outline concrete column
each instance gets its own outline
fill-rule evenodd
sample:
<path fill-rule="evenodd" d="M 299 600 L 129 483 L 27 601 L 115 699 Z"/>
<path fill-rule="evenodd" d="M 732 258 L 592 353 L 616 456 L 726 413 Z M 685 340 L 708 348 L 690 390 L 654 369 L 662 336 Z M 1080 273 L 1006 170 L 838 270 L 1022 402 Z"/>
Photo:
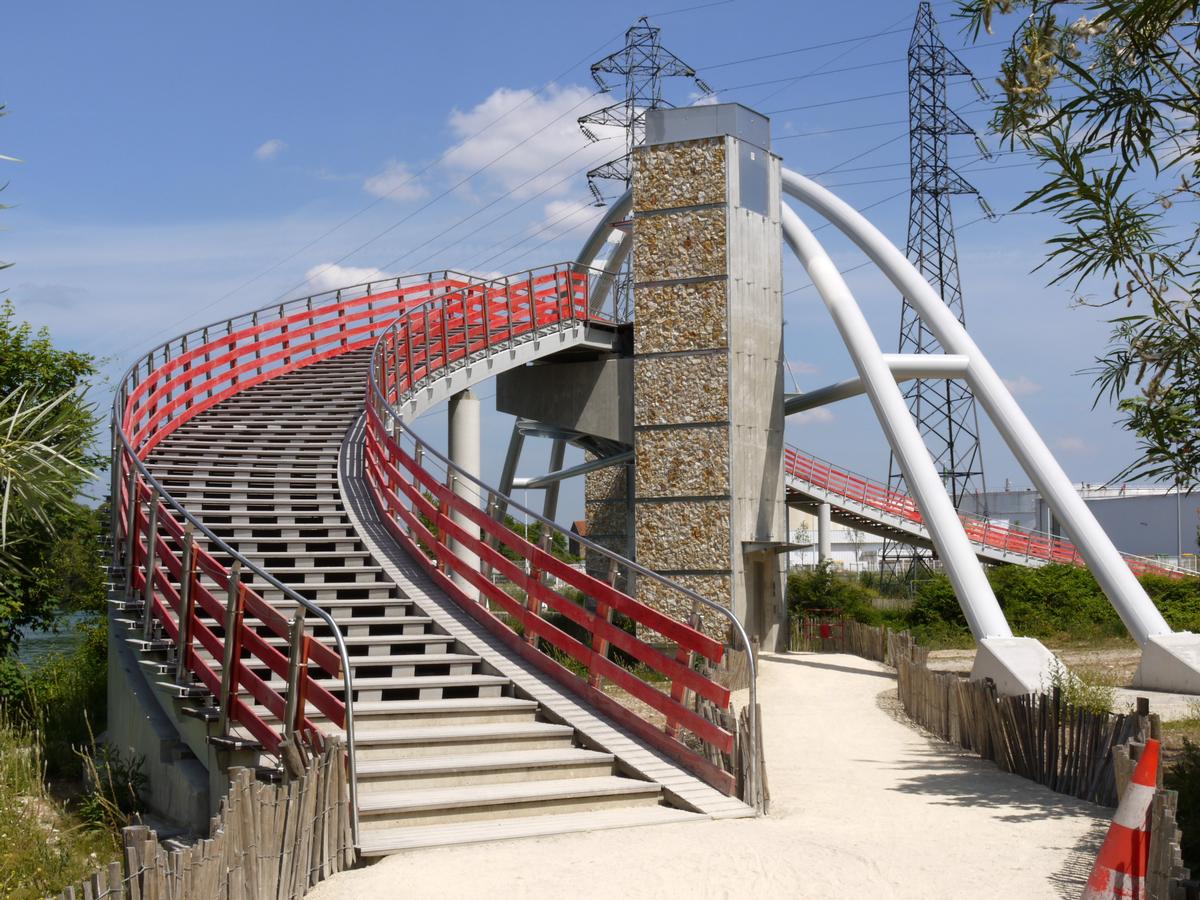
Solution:
<path fill-rule="evenodd" d="M 481 475 L 481 444 L 480 401 L 470 390 L 465 390 L 450 397 L 448 408 L 448 455 L 452 463 L 466 473 L 477 478 Z M 452 473 L 452 489 L 456 495 L 463 498 L 473 505 L 480 506 L 482 501 L 477 485 Z M 478 591 L 460 573 L 455 572 L 452 579 L 472 599 L 478 599 Z M 472 523 L 460 512 L 452 516 L 454 522 L 478 538 L 479 532 L 478 527 Z M 455 549 L 457 555 L 478 570 L 479 564 L 478 555 Z"/>
<path fill-rule="evenodd" d="M 543 516 L 552 521 L 556 520 L 559 496 L 559 489 L 561 482 L 555 481 L 548 485 L 545 489 L 543 508 Z M 549 463 L 547 471 L 551 473 L 559 471 L 563 468 L 565 456 L 566 441 L 555 438 L 552 443 Z"/>
<path fill-rule="evenodd" d="M 832 558 L 831 549 L 831 506 L 827 503 L 822 503 L 818 505 L 817 518 L 818 544 L 818 563 L 824 563 Z"/>

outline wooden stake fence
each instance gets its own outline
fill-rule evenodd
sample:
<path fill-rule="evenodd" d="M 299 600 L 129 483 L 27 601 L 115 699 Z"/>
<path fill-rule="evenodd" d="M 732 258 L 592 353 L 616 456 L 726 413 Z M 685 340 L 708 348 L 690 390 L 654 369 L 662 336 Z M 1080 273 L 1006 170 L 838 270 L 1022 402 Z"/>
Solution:
<path fill-rule="evenodd" d="M 1161 736 L 1161 724 L 1144 699 L 1128 715 L 1089 710 L 1064 702 L 1061 689 L 1020 696 L 999 696 L 992 681 L 971 682 L 953 673 L 932 672 L 927 665 L 928 652 L 916 645 L 910 634 L 826 617 L 792 622 L 792 649 L 850 653 L 889 664 L 897 669 L 899 698 L 908 717 L 938 738 L 994 762 L 998 767 L 1071 796 L 1115 808 L 1147 738 Z M 1198 894 L 1180 854 L 1181 832 L 1177 823 L 1178 792 L 1162 790 L 1162 768 L 1150 815 L 1151 840 L 1146 890 L 1149 900 L 1189 900 Z"/>
<path fill-rule="evenodd" d="M 124 859 L 98 871 L 80 885 L 68 887 L 58 896 L 63 900 L 210 900 L 223 897 L 229 900 L 290 900 L 303 897 L 311 886 L 354 864 L 355 857 L 352 839 L 345 749 L 339 739 L 330 737 L 325 752 L 309 757 L 305 753 L 303 774 L 283 784 L 267 784 L 257 780 L 252 769 L 230 768 L 231 787 L 210 825 L 210 837 L 182 850 L 162 847 L 154 831 L 141 825 L 123 828 Z"/>

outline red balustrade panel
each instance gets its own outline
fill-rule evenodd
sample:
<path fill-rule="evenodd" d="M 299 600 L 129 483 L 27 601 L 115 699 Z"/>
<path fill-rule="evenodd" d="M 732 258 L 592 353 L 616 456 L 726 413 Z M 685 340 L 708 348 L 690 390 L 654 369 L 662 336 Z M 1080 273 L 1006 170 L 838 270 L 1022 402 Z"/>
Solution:
<path fill-rule="evenodd" d="M 395 322 L 420 340 L 386 344 L 395 355 L 386 390 L 395 393 L 496 343 L 562 321 L 588 319 L 587 275 L 558 266 L 526 277 L 484 283 L 452 272 L 373 290 L 348 298 L 337 292 L 321 301 L 296 302 L 257 312 L 244 321 L 186 336 L 153 353 L 149 365 L 136 368 L 118 411 L 118 421 L 127 442 L 141 461 L 167 436 L 200 413 L 253 386 L 323 360 L 371 346 Z M 276 752 L 282 735 L 256 711 L 263 708 L 281 719 L 287 700 L 254 670 L 286 678 L 287 657 L 265 640 L 259 629 L 278 637 L 287 637 L 289 621 L 254 591 L 244 587 L 237 592 L 243 614 L 235 643 L 240 649 L 233 667 L 229 719 L 246 727 L 270 752 Z M 179 640 L 182 599 L 170 581 L 182 572 L 183 516 L 159 499 L 150 610 L 170 640 Z M 187 633 L 216 659 L 223 659 L 225 635 L 219 636 L 213 626 L 223 623 L 230 575 L 206 547 L 194 547 L 193 603 Z M 134 462 L 124 445 L 117 459 L 115 536 L 132 549 L 131 590 L 144 591 L 149 521 L 146 505 L 153 496 L 139 475 L 133 498 L 128 490 Z M 315 680 L 306 664 L 299 689 L 301 696 L 338 726 L 344 724 L 345 704 Z M 342 677 L 340 655 L 326 643 L 307 641 L 307 660 L 334 678 Z M 188 670 L 213 693 L 220 690 L 220 676 L 195 652 L 184 652 Z M 136 498 L 138 506 L 129 535 L 129 505 Z M 306 718 L 304 728 L 316 735 L 316 728 Z M 258 627 L 245 625 L 246 617 L 259 620 Z"/>

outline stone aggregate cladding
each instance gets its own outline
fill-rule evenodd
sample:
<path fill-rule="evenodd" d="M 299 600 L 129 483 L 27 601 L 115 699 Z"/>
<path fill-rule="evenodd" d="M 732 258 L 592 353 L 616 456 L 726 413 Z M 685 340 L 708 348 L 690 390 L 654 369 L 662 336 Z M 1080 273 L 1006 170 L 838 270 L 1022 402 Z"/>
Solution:
<path fill-rule="evenodd" d="M 639 148 L 634 154 L 633 182 L 635 211 L 664 209 L 726 202 L 725 155 L 725 139 L 721 137 Z"/>
<path fill-rule="evenodd" d="M 635 528 L 638 562 L 653 570 L 728 570 L 730 554 L 730 506 L 728 501 L 689 500 L 639 504 L 635 509 Z"/>
<path fill-rule="evenodd" d="M 634 425 L 684 424 L 702 422 L 727 422 L 729 418 L 727 352 L 699 355 L 636 358 L 634 364 Z"/>
<path fill-rule="evenodd" d="M 633 275 L 635 283 L 724 275 L 726 271 L 727 225 L 727 210 L 723 207 L 682 211 L 660 215 L 634 217 Z"/>
<path fill-rule="evenodd" d="M 639 469 L 637 487 L 639 497 L 721 496 L 729 494 L 729 435 L 727 426 L 662 430 L 639 430 L 635 435 L 636 456 L 642 463 Z"/>
<path fill-rule="evenodd" d="M 637 288 L 637 314 L 633 324 L 635 352 L 642 354 L 725 348 L 729 345 L 725 280 L 703 282 L 641 286 Z"/>
<path fill-rule="evenodd" d="M 692 602 L 687 596 L 653 579 L 641 578 L 638 583 L 639 600 L 675 618 L 686 621 L 691 614 Z M 673 582 L 723 606 L 729 607 L 731 592 L 731 577 L 725 574 L 683 574 L 665 573 L 664 576 Z M 700 611 L 702 629 L 712 637 L 722 640 L 727 639 L 728 620 L 715 611 L 702 607 Z"/>
<path fill-rule="evenodd" d="M 626 465 L 615 465 L 588 473 L 585 477 L 585 500 L 589 501 L 625 499 Z M 596 458 L 593 454 L 586 454 L 585 458 L 589 463 Z"/>

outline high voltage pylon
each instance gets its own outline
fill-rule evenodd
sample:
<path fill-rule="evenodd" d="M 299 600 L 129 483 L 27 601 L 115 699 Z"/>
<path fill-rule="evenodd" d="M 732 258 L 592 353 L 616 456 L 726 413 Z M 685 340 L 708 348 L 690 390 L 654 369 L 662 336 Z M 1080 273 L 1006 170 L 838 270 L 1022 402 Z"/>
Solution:
<path fill-rule="evenodd" d="M 929 1 L 920 3 L 908 50 L 910 134 L 910 211 L 906 254 L 964 325 L 964 311 L 950 201 L 954 194 L 974 194 L 989 217 L 991 211 L 976 189 L 954 170 L 949 161 L 948 138 L 952 135 L 972 135 L 983 153 L 988 154 L 972 128 L 947 105 L 947 78 L 954 76 L 972 76 L 968 68 L 942 43 Z M 963 381 L 947 380 L 913 380 L 903 391 L 910 409 L 956 508 L 965 496 L 986 491 L 974 394 Z M 942 348 L 905 297 L 902 302 L 899 353 L 938 353 Z M 909 576 L 930 557 L 930 553 L 899 542 L 884 543 L 882 562 L 883 572 Z M 903 492 L 905 481 L 893 454 L 889 461 L 889 487 Z M 982 96 L 982 88 L 971 78 Z"/>
<path fill-rule="evenodd" d="M 711 88 L 701 80 L 693 69 L 660 44 L 660 28 L 650 25 L 646 17 L 641 17 L 626 33 L 624 47 L 591 65 L 591 74 L 598 86 L 606 93 L 613 89 L 602 77 L 607 74 L 623 77 L 624 95 L 619 101 L 579 118 L 578 122 L 585 136 L 594 141 L 600 138 L 588 126 L 620 127 L 625 130 L 625 149 L 622 155 L 589 171 L 587 177 L 596 205 L 604 205 L 606 201 L 600 183 L 606 181 L 620 182 L 622 191 L 629 186 L 632 174 L 631 164 L 633 149 L 641 143 L 644 133 L 645 112 L 649 109 L 674 106 L 662 96 L 663 80 L 672 77 L 687 77 L 705 94 L 713 93 Z"/>

